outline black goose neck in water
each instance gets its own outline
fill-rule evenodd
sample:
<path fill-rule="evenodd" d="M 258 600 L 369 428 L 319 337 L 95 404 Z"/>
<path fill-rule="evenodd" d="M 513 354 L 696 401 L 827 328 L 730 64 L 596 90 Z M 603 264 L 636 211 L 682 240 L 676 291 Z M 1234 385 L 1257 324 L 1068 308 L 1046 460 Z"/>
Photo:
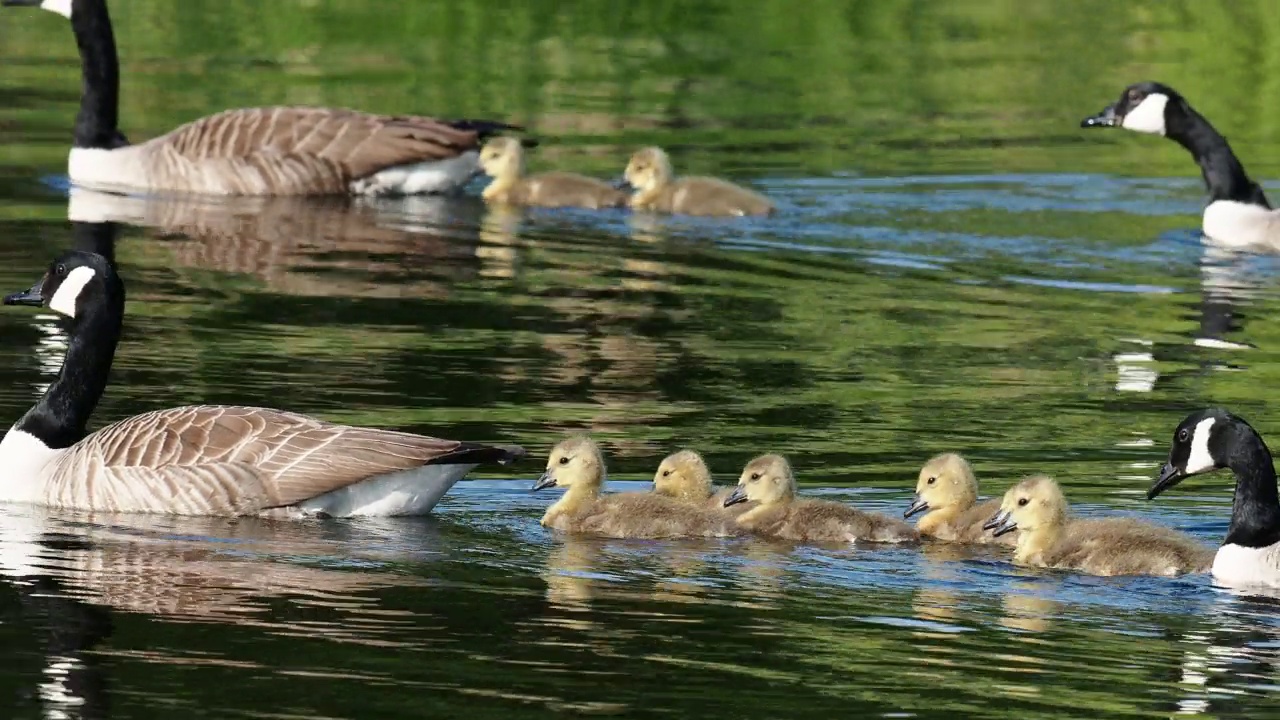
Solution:
<path fill-rule="evenodd" d="M 1262 439 L 1253 428 L 1242 422 L 1232 426 L 1226 439 L 1228 446 L 1227 466 L 1235 473 L 1236 481 L 1231 522 L 1224 544 L 1232 544 L 1254 548 L 1266 547 L 1280 541 L 1280 493 L 1271 453 Z"/>
<path fill-rule="evenodd" d="M 1210 195 L 1210 201 L 1227 200 L 1255 205 L 1270 209 L 1270 205 L 1261 187 L 1249 178 L 1243 166 L 1232 150 L 1227 140 L 1202 116 L 1180 97 L 1170 98 L 1170 104 L 1166 114 L 1166 135 L 1189 151 L 1201 168 L 1203 178 Z"/>
<path fill-rule="evenodd" d="M 119 65 L 112 26 L 105 0 L 75 0 L 71 21 L 80 55 L 82 70 L 82 96 L 74 132 L 74 145 L 79 148 L 111 149 L 128 144 L 118 130 Z"/>
<path fill-rule="evenodd" d="M 15 427 L 37 437 L 48 447 L 58 449 L 71 446 L 85 437 L 89 420 L 105 390 L 122 328 L 125 295 L 123 285 L 115 273 L 102 279 L 96 296 L 83 298 L 77 316 L 70 320 L 69 341 L 63 364 L 56 379 L 36 404 L 19 421 Z"/>

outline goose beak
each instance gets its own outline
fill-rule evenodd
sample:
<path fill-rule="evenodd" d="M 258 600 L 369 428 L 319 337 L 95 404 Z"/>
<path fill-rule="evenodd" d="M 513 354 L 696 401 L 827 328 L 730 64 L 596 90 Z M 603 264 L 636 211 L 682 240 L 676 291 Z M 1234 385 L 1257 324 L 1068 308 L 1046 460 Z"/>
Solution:
<path fill-rule="evenodd" d="M 1188 476 L 1182 469 L 1175 467 L 1172 463 L 1166 462 L 1163 466 L 1156 480 L 1147 493 L 1147 500 L 1153 499 L 1166 490 L 1179 483 Z"/>
<path fill-rule="evenodd" d="M 992 531 L 994 537 L 998 537 L 1013 531 L 1017 529 L 1017 525 L 1012 520 L 1009 512 L 1005 511 L 1001 511 L 994 516 L 983 525 L 984 529 Z"/>
<path fill-rule="evenodd" d="M 0 6 L 11 7 L 39 7 L 41 4 L 41 0 L 0 0 Z"/>
<path fill-rule="evenodd" d="M 740 485 L 736 487 L 733 491 L 724 501 L 723 506 L 727 507 L 747 501 L 748 499 L 746 492 L 745 487 Z"/>
<path fill-rule="evenodd" d="M 538 491 L 547 488 L 556 486 L 556 480 L 551 471 L 546 471 L 536 481 L 531 490 L 534 491 Z"/>
<path fill-rule="evenodd" d="M 635 189 L 628 180 L 624 177 L 615 180 L 613 184 L 613 188 L 623 191 L 631 192 Z"/>
<path fill-rule="evenodd" d="M 927 502 L 917 496 L 912 504 L 903 514 L 904 519 L 909 518 L 921 512 L 928 510 L 929 506 Z"/>
<path fill-rule="evenodd" d="M 27 290 L 5 296 L 4 301 L 4 305 L 15 305 L 43 307 L 43 284 L 44 280 L 42 280 Z M 17 0 L 2 0 L 5 2 L 13 2 Z"/>
<path fill-rule="evenodd" d="M 1081 128 L 1108 127 L 1113 127 L 1119 124 L 1121 118 L 1117 117 L 1114 105 L 1109 105 L 1098 114 L 1084 118 L 1081 122 Z"/>

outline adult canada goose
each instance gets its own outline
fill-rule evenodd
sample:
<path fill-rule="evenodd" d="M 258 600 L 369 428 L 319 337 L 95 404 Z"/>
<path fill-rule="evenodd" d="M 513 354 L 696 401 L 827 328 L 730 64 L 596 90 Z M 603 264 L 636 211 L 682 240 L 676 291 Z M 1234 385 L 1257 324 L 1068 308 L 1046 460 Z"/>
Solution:
<path fill-rule="evenodd" d="M 755 501 L 758 506 L 739 516 L 736 522 L 743 528 L 764 536 L 801 542 L 844 543 L 859 541 L 882 542 L 903 542 L 919 540 L 918 531 L 902 521 L 879 514 L 861 511 L 838 502 L 796 498 L 796 482 L 788 461 L 781 455 L 767 454 L 756 458 L 746 465 L 735 490 L 724 502 L 726 507 L 742 502 Z"/>
<path fill-rule="evenodd" d="M 966 543 L 996 543 L 1014 545 L 1016 536 L 1012 534 L 1004 534 L 997 538 L 983 528 L 985 522 L 1000 510 L 1000 499 L 993 499 L 978 504 L 978 483 L 970 465 L 962 456 L 954 453 L 944 453 L 931 458 L 919 472 L 914 503 L 904 512 L 904 519 L 922 512 L 926 513 L 917 523 L 917 530 L 924 536 L 946 541 Z"/>
<path fill-rule="evenodd" d="M 1002 500 L 1000 511 L 987 522 L 985 527 L 997 535 L 1020 531 L 1013 559 L 1018 564 L 1049 568 L 1076 570 L 1099 576 L 1132 575 L 1160 575 L 1171 576 L 1208 570 L 1213 551 L 1191 537 L 1172 529 L 1131 518 L 1120 517 L 1076 520 L 1070 519 L 1068 503 L 1059 486 L 1052 478 L 1038 475 L 1026 478 L 1007 491 Z"/>
<path fill-rule="evenodd" d="M 626 203 L 627 197 L 625 193 L 602 180 L 579 174 L 563 172 L 549 172 L 525 176 L 525 151 L 521 140 L 506 136 L 490 139 L 481 150 L 480 165 L 483 172 L 491 177 L 492 181 L 482 192 L 482 197 L 489 203 L 555 208 L 572 207 L 595 209 L 623 207 Z"/>
<path fill-rule="evenodd" d="M 628 203 L 633 209 L 656 212 L 706 216 L 764 216 L 774 213 L 774 206 L 768 198 L 756 192 L 717 178 L 707 177 L 676 177 L 667 153 L 659 147 L 647 147 L 634 153 L 625 169 L 621 185 L 635 189 Z"/>
<path fill-rule="evenodd" d="M 276 517 L 426 514 L 452 485 L 479 463 L 511 463 L 525 454 L 519 446 L 494 447 L 377 429 L 338 425 L 280 410 L 230 406 L 189 406 L 149 412 L 129 418 L 86 436 L 87 423 L 106 386 L 123 320 L 125 287 L 112 265 L 99 255 L 74 250 L 59 256 L 31 289 L 5 297 L 4 304 L 44 306 L 70 320 L 68 347 L 60 373 L 37 403 L 0 440 L 0 501 L 30 503 L 62 509 L 195 515 L 264 515 Z"/>
<path fill-rule="evenodd" d="M 1188 150 L 1200 167 L 1210 200 L 1203 213 L 1202 228 L 1205 235 L 1222 244 L 1237 246 L 1280 246 L 1280 215 L 1272 209 L 1261 187 L 1249 177 L 1225 138 L 1177 92 L 1166 85 L 1154 82 L 1142 82 L 1131 85 L 1124 90 L 1119 100 L 1081 122 L 1082 127 L 1118 127 L 1138 132 L 1166 136 Z"/>
<path fill-rule="evenodd" d="M 224 195 L 310 195 L 331 194 L 400 195 L 454 191 L 478 174 L 478 147 L 488 134 L 518 127 L 488 120 L 444 121 L 422 116 L 388 116 L 343 109 L 306 107 L 270 107 L 227 110 L 183 125 L 168 134 L 131 146 L 118 128 L 119 71 L 116 48 L 106 0 L 0 0 L 1 5 L 39 7 L 70 18 L 82 63 L 83 89 L 67 170 L 72 184 L 106 190 L 190 192 Z"/>
<path fill-rule="evenodd" d="M 1187 416 L 1176 428 L 1168 459 L 1147 494 L 1150 500 L 1188 477 L 1221 468 L 1231 469 L 1236 479 L 1231 520 L 1226 536 L 1213 561 L 1212 570 L 1213 577 L 1227 585 L 1261 585 L 1280 586 L 1280 500 L 1277 489 L 1277 479 L 1270 451 L 1258 433 L 1244 420 L 1223 409 L 1215 408 L 1198 411 Z"/>

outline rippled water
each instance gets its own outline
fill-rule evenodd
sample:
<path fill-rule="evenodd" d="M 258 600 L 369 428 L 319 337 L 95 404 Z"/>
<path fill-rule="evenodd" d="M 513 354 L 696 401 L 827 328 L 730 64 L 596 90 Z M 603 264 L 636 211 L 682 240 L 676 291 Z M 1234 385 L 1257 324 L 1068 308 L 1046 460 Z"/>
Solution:
<path fill-rule="evenodd" d="M 567 430 L 588 429 L 605 444 L 616 489 L 642 489 L 662 455 L 684 445 L 703 450 L 722 483 L 758 452 L 788 452 L 808 492 L 895 514 L 906 508 L 919 464 L 944 449 L 967 453 L 991 495 L 1029 471 L 1058 476 L 1081 515 L 1138 514 L 1218 543 L 1228 525 L 1229 478 L 1212 475 L 1149 504 L 1143 497 L 1175 424 L 1190 407 L 1223 403 L 1280 437 L 1280 411 L 1265 392 L 1280 380 L 1277 259 L 1207 248 L 1196 233 L 1202 195 L 1193 164 L 1169 142 L 1075 129 L 1130 81 L 1155 76 L 1176 86 L 1224 130 L 1258 177 L 1280 174 L 1280 145 L 1272 131 L 1280 98 L 1261 74 L 1274 42 L 1271 3 L 931 2 L 666 2 L 611 8 L 590 3 L 369 3 L 357 0 L 116 3 L 112 4 L 124 65 L 123 121 L 135 140 L 222 107 L 283 101 L 514 118 L 548 138 L 532 163 L 613 176 L 637 144 L 666 144 L 681 168 L 747 181 L 778 200 L 778 218 L 730 222 L 577 212 L 488 210 L 474 198 L 393 201 L 151 201 L 68 192 L 62 167 L 78 90 L 73 41 L 52 14 L 0 10 L 0 290 L 27 288 L 59 248 L 101 245 L 120 222 L 115 252 L 130 293 L 126 331 L 98 422 L 181 402 L 269 404 L 345 421 L 472 439 L 523 443 L 539 456 Z M 563 714 L 722 717 L 1168 717 L 1267 718 L 1276 715 L 1280 634 L 1274 601 L 1214 589 L 1207 577 L 1103 579 L 1013 568 L 999 552 L 943 547 L 830 550 L 745 541 L 666 543 L 554 537 L 536 524 L 550 498 L 527 492 L 542 457 L 501 476 L 478 471 L 426 519 L 305 523 L 57 515 L 0 507 L 0 631 L 8 659 L 0 683 L 11 717 L 500 717 Z M 57 369 L 63 336 L 50 317 L 13 307 L 0 312 L 0 417 L 18 417 Z"/>

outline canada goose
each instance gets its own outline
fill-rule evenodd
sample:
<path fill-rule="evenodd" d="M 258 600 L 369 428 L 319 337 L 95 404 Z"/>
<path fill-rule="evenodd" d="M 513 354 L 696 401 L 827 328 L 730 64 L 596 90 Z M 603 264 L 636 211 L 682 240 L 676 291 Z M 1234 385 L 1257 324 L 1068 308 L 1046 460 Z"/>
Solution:
<path fill-rule="evenodd" d="M 627 195 L 605 181 L 583 175 L 564 172 L 548 172 L 525 177 L 524 149 L 521 141 L 510 137 L 496 137 L 488 141 L 481 151 L 479 163 L 483 172 L 494 179 L 482 192 L 482 197 L 489 203 L 556 208 L 569 207 L 596 209 L 623 207 L 626 203 Z"/>
<path fill-rule="evenodd" d="M 720 537 L 738 534 L 730 518 L 654 493 L 631 493 L 601 494 L 606 475 L 605 461 L 599 446 L 587 436 L 573 436 L 558 443 L 549 453 L 546 470 L 531 489 L 536 491 L 551 487 L 566 487 L 564 495 L 549 507 L 541 520 L 542 525 L 562 532 L 624 538 Z"/>
<path fill-rule="evenodd" d="M 501 130 L 520 130 L 517 126 L 486 120 L 443 121 L 421 116 L 388 116 L 343 109 L 306 107 L 237 108 L 201 118 L 139 145 L 130 145 L 118 128 L 119 66 L 106 0 L 0 0 L 2 5 L 41 7 L 70 19 L 81 57 L 83 89 L 68 165 L 69 178 L 73 184 L 105 190 L 190 192 L 224 195 L 315 195 L 328 194 L 401 195 L 454 191 L 478 174 L 477 151 L 482 138 Z"/>
<path fill-rule="evenodd" d="M 1177 575 L 1208 570 L 1212 551 L 1187 535 L 1172 529 L 1130 518 L 1070 520 L 1068 504 L 1059 486 L 1052 478 L 1037 475 L 1026 478 L 1007 491 L 1002 500 L 1000 511 L 985 524 L 996 536 L 1019 530 L 1013 561 L 1019 564 L 1049 568 L 1078 570 L 1092 575 Z"/>
<path fill-rule="evenodd" d="M 5 297 L 4 304 L 46 307 L 70 320 L 68 347 L 60 374 L 32 409 L 15 424 L 0 442 L 0 501 L 29 503 L 63 509 L 191 515 L 264 515 L 279 517 L 426 514 L 448 489 L 479 463 L 516 461 L 525 454 L 519 446 L 493 447 L 377 429 L 337 425 L 279 410 L 229 406 L 188 406 L 155 411 L 129 418 L 86 436 L 87 423 L 106 386 L 123 320 L 125 289 L 113 266 L 99 255 L 72 250 L 59 256 L 31 289 Z"/>
<path fill-rule="evenodd" d="M 1226 535 L 1213 560 L 1212 571 L 1214 578 L 1228 585 L 1261 585 L 1280 586 L 1280 500 L 1278 496 L 1276 475 L 1270 451 L 1258 433 L 1244 420 L 1223 409 L 1214 408 L 1198 411 L 1187 416 L 1176 428 L 1168 459 L 1147 494 L 1150 500 L 1188 477 L 1221 468 L 1230 468 L 1236 480 L 1231 521 Z"/>
<path fill-rule="evenodd" d="M 904 512 L 904 518 L 928 511 L 917 523 L 916 527 L 920 535 L 946 541 L 969 543 L 998 543 L 1010 545 L 1015 544 L 1015 535 L 1006 534 L 996 538 L 984 530 L 983 524 L 1000 510 L 1000 500 L 994 499 L 978 503 L 978 483 L 968 462 L 960 454 L 944 453 L 931 458 L 919 472 L 914 503 Z"/>
<path fill-rule="evenodd" d="M 772 202 L 761 194 L 717 178 L 705 177 L 688 177 L 676 178 L 668 154 L 659 147 L 649 147 L 637 151 L 630 159 L 624 171 L 623 184 L 635 189 L 628 203 L 633 209 L 667 213 L 708 216 L 761 216 L 773 214 L 774 210 Z"/>
<path fill-rule="evenodd" d="M 801 542 L 843 543 L 856 541 L 889 542 L 914 541 L 920 539 L 917 531 L 904 522 L 878 514 L 861 511 L 837 502 L 796 498 L 796 482 L 788 461 L 780 455 L 768 454 L 754 459 L 747 464 L 734 491 L 724 502 L 726 507 L 749 500 L 758 502 L 759 506 L 739 516 L 736 521 L 742 527 L 761 535 Z"/>
<path fill-rule="evenodd" d="M 654 476 L 654 492 L 686 503 L 705 506 L 715 511 L 737 515 L 750 509 L 755 503 L 738 503 L 727 509 L 724 502 L 733 492 L 733 488 L 718 489 L 714 487 L 710 472 L 702 456 L 694 450 L 682 450 L 668 456 L 662 460 Z"/>
<path fill-rule="evenodd" d="M 1127 86 L 1118 101 L 1082 121 L 1082 127 L 1118 127 L 1138 132 L 1166 136 L 1189 151 L 1200 168 L 1209 194 L 1209 202 L 1203 213 L 1202 228 L 1205 235 L 1219 243 L 1237 246 L 1263 246 L 1280 244 L 1280 215 L 1273 211 L 1261 187 L 1249 177 L 1225 138 L 1177 92 L 1168 86 L 1154 82 L 1142 82 Z"/>

